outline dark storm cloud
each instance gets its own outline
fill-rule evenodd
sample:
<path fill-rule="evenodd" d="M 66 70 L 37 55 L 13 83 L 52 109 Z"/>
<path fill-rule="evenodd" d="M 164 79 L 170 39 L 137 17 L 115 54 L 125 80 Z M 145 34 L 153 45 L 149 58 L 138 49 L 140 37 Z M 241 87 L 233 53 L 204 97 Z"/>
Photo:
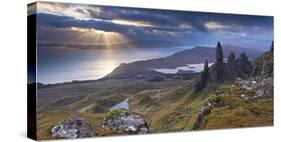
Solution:
<path fill-rule="evenodd" d="M 41 11 L 39 6 L 38 22 L 40 27 L 51 28 L 69 28 L 73 27 L 84 28 L 91 28 L 104 31 L 113 32 L 118 32 L 126 36 L 131 40 L 155 39 L 160 40 L 176 40 L 195 44 L 202 41 L 208 41 L 224 40 L 230 42 L 237 41 L 241 41 L 240 43 L 245 43 L 246 41 L 241 42 L 246 39 L 248 43 L 254 43 L 258 45 L 257 43 L 267 41 L 273 40 L 273 17 L 265 16 L 254 16 L 229 14 L 207 13 L 182 11 L 162 10 L 143 9 L 100 6 L 79 5 L 69 4 L 61 4 L 49 5 L 47 6 L 42 6 Z M 60 36 L 63 36 L 63 31 Z M 52 34 L 51 32 L 45 34 Z"/>
<path fill-rule="evenodd" d="M 117 32 L 121 33 L 125 35 L 128 35 L 133 38 L 138 38 L 142 39 L 146 37 L 147 38 L 151 38 L 145 36 L 159 36 L 163 37 L 167 32 L 167 36 L 171 36 L 171 33 L 174 33 L 174 35 L 178 33 L 183 33 L 188 32 L 193 30 L 188 28 L 187 29 L 176 27 L 178 26 L 166 26 L 168 25 L 163 26 L 143 27 L 132 26 L 128 25 L 116 24 L 110 21 L 106 20 L 78 20 L 72 17 L 66 16 L 61 16 L 49 14 L 45 14 L 42 13 L 38 14 L 38 18 L 39 16 L 38 24 L 39 26 L 43 26 L 51 28 L 53 27 L 56 28 L 69 28 L 73 27 L 86 28 L 93 28 L 97 30 L 99 30 L 111 32 Z M 162 34 L 158 33 L 161 32 Z"/>
<path fill-rule="evenodd" d="M 235 26 L 245 27 L 258 26 L 264 28 L 272 28 L 273 22 L 272 17 L 264 16 L 252 16 L 246 15 L 224 14 L 212 13 L 190 12 L 183 11 L 165 10 L 161 10 L 139 9 L 130 8 L 108 7 L 101 7 L 97 6 L 100 10 L 100 12 L 94 11 L 87 9 L 87 10 L 93 18 L 107 19 L 111 20 L 118 19 L 149 22 L 159 26 L 178 26 L 184 23 L 189 24 L 196 29 L 205 32 L 209 30 L 204 26 L 207 22 L 212 21 L 218 22 L 226 25 Z"/>
<path fill-rule="evenodd" d="M 155 25 L 160 26 L 175 26 L 180 24 L 185 21 L 183 21 L 172 16 L 168 13 L 164 11 L 162 12 L 158 11 L 152 12 L 149 10 L 134 9 L 128 8 L 123 9 L 117 8 L 104 7 L 100 7 L 101 12 L 99 13 L 98 13 L 95 11 L 91 11 L 91 9 L 88 9 L 90 14 L 93 18 L 107 19 L 111 20 L 118 19 L 124 20 L 139 21 L 148 22 Z"/>
<path fill-rule="evenodd" d="M 174 30 L 178 29 L 179 31 L 184 29 L 179 27 L 184 24 L 189 25 L 189 27 L 185 29 L 194 30 L 197 30 L 202 32 L 206 32 L 210 31 L 205 25 L 206 23 L 211 21 L 220 23 L 221 24 L 236 27 L 236 28 L 230 28 L 226 30 L 236 30 L 234 31 L 240 30 L 238 28 L 254 27 L 268 29 L 272 28 L 273 22 L 272 17 L 260 16 L 252 16 L 242 15 L 226 14 L 206 13 L 175 11 L 160 10 L 138 9 L 127 8 L 111 7 L 103 7 L 97 6 L 93 7 L 89 7 L 85 9 L 75 8 L 76 12 L 83 14 L 89 13 L 92 18 L 106 20 L 124 20 L 140 22 L 147 22 L 158 27 L 161 27 L 161 29 L 166 28 L 166 30 Z M 87 27 L 92 27 L 87 24 L 92 24 L 93 22 L 98 23 L 104 24 L 110 26 L 116 26 L 108 22 L 104 22 L 90 21 L 86 20 L 84 21 L 78 21 L 82 24 L 79 25 L 87 25 Z M 72 22 L 75 23 L 74 19 Z M 60 18 L 65 18 L 64 16 Z M 96 9 L 100 9 L 97 11 Z"/>
<path fill-rule="evenodd" d="M 53 27 L 58 28 L 69 28 L 73 27 L 86 28 L 94 28 L 99 30 L 108 31 L 121 32 L 125 32 L 128 30 L 128 26 L 113 24 L 115 23 L 105 21 L 87 20 L 79 20 L 72 18 L 74 17 L 62 16 L 47 14 L 38 14 L 38 16 L 40 20 L 38 20 L 39 26 Z"/>

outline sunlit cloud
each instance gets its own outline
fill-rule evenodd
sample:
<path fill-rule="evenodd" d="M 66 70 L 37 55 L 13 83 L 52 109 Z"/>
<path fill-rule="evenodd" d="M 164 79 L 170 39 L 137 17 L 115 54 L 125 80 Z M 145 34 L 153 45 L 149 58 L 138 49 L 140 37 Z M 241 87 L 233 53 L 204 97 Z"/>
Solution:
<path fill-rule="evenodd" d="M 249 35 L 245 32 L 227 32 L 228 35 L 234 37 L 245 37 Z"/>
<path fill-rule="evenodd" d="M 213 22 L 215 21 L 210 21 L 206 23 L 205 24 L 204 26 L 209 30 L 220 30 L 227 29 L 231 28 L 231 26 L 222 24 L 223 23 Z"/>
<path fill-rule="evenodd" d="M 178 36 L 178 33 L 177 32 L 167 31 L 156 30 L 152 30 L 150 33 L 158 35 L 162 35 L 163 37 L 163 35 L 174 36 Z"/>
<path fill-rule="evenodd" d="M 156 26 L 148 22 L 140 21 L 136 21 L 119 19 L 115 19 L 111 20 L 107 19 L 101 19 L 97 17 L 93 17 L 93 13 L 95 13 L 95 15 L 99 15 L 102 14 L 102 11 L 100 7 L 92 7 L 85 5 L 75 5 L 55 3 L 51 3 L 39 2 L 38 4 L 37 11 L 39 12 L 57 15 L 62 16 L 67 16 L 72 17 L 78 20 L 90 20 L 101 21 L 110 22 L 115 24 L 131 26 L 144 27 L 152 27 Z"/>
<path fill-rule="evenodd" d="M 181 24 L 178 26 L 182 29 L 192 29 L 194 27 L 192 25 L 185 23 Z"/>
<path fill-rule="evenodd" d="M 130 26 L 145 27 L 152 27 L 156 26 L 148 22 L 139 21 L 135 21 L 123 20 L 115 19 L 117 20 L 113 20 L 110 22 L 117 24 L 126 25 Z"/>
<path fill-rule="evenodd" d="M 97 7 L 90 7 L 86 5 L 74 5 L 70 4 L 52 3 L 42 2 L 38 2 L 37 5 L 37 12 L 42 13 L 55 14 L 53 15 L 65 16 L 74 17 L 75 19 L 79 19 L 79 20 L 83 19 L 84 20 L 91 19 L 91 18 L 90 14 L 88 10 L 85 10 L 91 8 L 91 10 L 96 12 L 99 13 L 100 11 L 101 10 Z"/>
<path fill-rule="evenodd" d="M 100 33 L 107 33 L 105 31 L 97 30 L 93 28 L 86 28 L 74 27 L 69 28 L 73 31 L 84 32 L 93 32 L 97 33 L 95 32 Z"/>

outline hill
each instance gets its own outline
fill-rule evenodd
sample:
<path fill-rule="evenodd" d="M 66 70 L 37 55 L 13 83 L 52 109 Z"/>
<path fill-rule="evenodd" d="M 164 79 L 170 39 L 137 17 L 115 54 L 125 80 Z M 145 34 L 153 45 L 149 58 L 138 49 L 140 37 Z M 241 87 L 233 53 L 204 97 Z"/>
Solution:
<path fill-rule="evenodd" d="M 209 47 L 194 47 L 196 48 L 189 49 L 175 53 L 173 55 L 162 58 L 152 59 L 150 60 L 138 61 L 131 63 L 126 64 L 122 64 L 115 69 L 108 75 L 104 78 L 133 78 L 137 76 L 152 76 L 158 74 L 160 74 L 155 71 L 154 71 L 150 69 L 164 68 L 174 68 L 184 66 L 187 64 L 196 64 L 203 63 L 206 57 L 211 64 L 215 61 L 215 48 Z M 238 55 L 244 52 L 247 53 L 247 54 L 250 59 L 254 59 L 262 54 L 262 51 L 245 48 L 240 47 L 231 45 L 228 45 L 223 48 L 224 55 L 225 59 L 230 53 L 231 52 L 233 52 Z"/>

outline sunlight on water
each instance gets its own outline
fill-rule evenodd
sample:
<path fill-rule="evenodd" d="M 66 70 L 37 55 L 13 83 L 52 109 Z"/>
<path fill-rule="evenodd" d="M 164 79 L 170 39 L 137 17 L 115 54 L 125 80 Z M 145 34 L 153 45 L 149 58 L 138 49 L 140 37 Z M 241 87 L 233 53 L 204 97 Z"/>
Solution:
<path fill-rule="evenodd" d="M 172 54 L 176 52 L 184 50 L 191 47 L 160 48 L 139 48 L 105 49 L 79 49 L 60 47 L 55 47 L 51 48 L 47 47 L 39 47 L 38 58 L 38 68 L 37 81 L 43 83 L 56 83 L 69 82 L 75 80 L 92 80 L 101 78 L 110 73 L 118 66 L 123 63 L 128 63 L 141 60 L 164 57 Z"/>

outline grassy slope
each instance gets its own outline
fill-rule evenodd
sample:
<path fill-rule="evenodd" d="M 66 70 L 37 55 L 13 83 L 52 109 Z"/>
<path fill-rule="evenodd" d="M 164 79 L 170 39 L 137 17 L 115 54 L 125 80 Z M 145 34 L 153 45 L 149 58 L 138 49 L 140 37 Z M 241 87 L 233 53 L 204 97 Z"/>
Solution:
<path fill-rule="evenodd" d="M 206 119 L 206 122 L 202 129 L 211 129 L 232 128 L 247 127 L 268 126 L 272 126 L 273 124 L 273 98 L 269 98 L 256 102 L 241 100 L 238 95 L 233 95 L 235 96 L 227 96 L 223 97 L 224 101 L 231 107 L 224 107 L 214 108 Z"/>
<path fill-rule="evenodd" d="M 208 88 L 208 90 L 203 90 L 195 94 L 192 92 L 194 83 L 193 81 L 186 81 L 186 82 L 175 87 L 161 89 L 154 89 L 141 91 L 135 94 L 131 94 L 130 105 L 130 111 L 142 115 L 148 122 L 150 126 L 150 133 L 163 132 L 172 132 L 192 130 L 194 123 L 195 123 L 200 109 L 204 104 L 208 100 L 215 97 L 216 86 L 211 84 Z M 265 126 L 273 125 L 273 98 L 264 99 L 257 102 L 241 100 L 239 94 L 244 93 L 248 95 L 254 92 L 232 87 L 227 85 L 220 86 L 220 93 L 232 92 L 230 95 L 220 96 L 225 105 L 222 107 L 214 107 L 205 118 L 205 122 L 199 129 L 210 129 L 233 128 L 242 127 Z M 50 134 L 50 128 L 59 122 L 70 116 L 80 116 L 89 122 L 96 130 L 97 136 L 120 135 L 121 133 L 100 129 L 105 113 L 93 113 L 89 111 L 83 113 L 79 113 L 72 110 L 68 111 L 49 111 L 43 112 L 38 115 L 38 133 L 39 139 L 51 139 Z M 116 97 L 114 94 L 112 99 L 120 99 L 118 94 Z M 202 97 L 206 91 L 209 94 L 202 99 Z M 124 98 L 129 96 L 122 94 Z M 91 98 L 94 100 L 97 98 Z"/>
<path fill-rule="evenodd" d="M 240 99 L 240 93 L 250 94 L 254 92 L 247 90 L 233 87 L 225 85 L 221 87 L 220 91 L 224 91 L 228 89 L 233 89 L 234 91 L 230 95 L 220 96 L 224 103 L 224 107 L 216 107 L 211 110 L 209 115 L 205 119 L 205 124 L 199 128 L 202 129 L 210 129 L 233 128 L 244 127 L 265 126 L 269 126 L 273 125 L 273 98 L 269 98 L 265 99 L 255 102 L 251 101 L 247 101 Z M 215 87 L 211 86 L 209 90 L 209 94 L 204 100 L 200 96 L 203 94 L 204 90 L 196 94 L 192 94 L 191 90 L 187 88 L 179 88 L 174 90 L 168 95 L 175 95 L 179 92 L 186 94 L 184 95 L 161 105 L 152 113 L 147 115 L 146 118 L 150 120 L 151 132 L 173 132 L 187 130 L 191 130 L 196 120 L 198 113 L 200 109 L 207 100 L 214 98 Z"/>
<path fill-rule="evenodd" d="M 189 81 L 187 82 L 181 86 L 165 91 L 156 93 L 152 95 L 147 92 L 146 94 L 140 94 L 135 97 L 136 98 L 131 100 L 132 108 L 131 112 L 132 111 L 136 112 L 143 115 L 146 118 L 150 125 L 151 132 L 156 132 L 160 131 L 164 129 L 159 125 L 162 120 L 162 118 L 166 118 L 176 111 L 177 111 L 178 108 L 182 107 L 182 105 L 186 100 L 190 100 L 191 96 L 189 95 L 191 94 L 190 90 L 192 90 L 190 87 L 192 83 L 192 82 Z"/>
<path fill-rule="evenodd" d="M 192 91 L 194 89 L 188 89 L 188 90 L 189 91 L 185 92 L 185 95 L 179 98 L 177 98 L 177 100 L 162 108 L 157 114 L 152 117 L 154 123 L 150 126 L 152 126 L 152 131 L 155 132 L 173 132 L 187 130 L 191 130 L 195 122 L 197 117 L 197 113 L 203 103 L 203 102 L 199 97 L 202 92 L 196 93 L 198 94 L 193 94 Z M 182 91 L 182 89 L 181 89 L 174 91 L 176 92 L 175 94 Z M 190 84 L 191 87 L 194 84 Z"/>

